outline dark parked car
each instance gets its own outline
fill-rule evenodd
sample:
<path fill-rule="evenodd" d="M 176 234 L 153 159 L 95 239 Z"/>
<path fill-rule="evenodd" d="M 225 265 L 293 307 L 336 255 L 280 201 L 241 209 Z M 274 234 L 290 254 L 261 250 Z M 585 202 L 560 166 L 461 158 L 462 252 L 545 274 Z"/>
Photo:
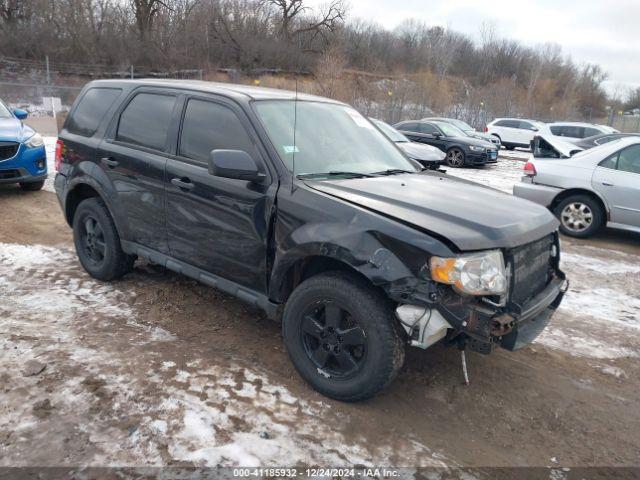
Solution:
<path fill-rule="evenodd" d="M 576 145 L 584 149 L 588 149 L 597 146 L 602 145 L 609 142 L 623 138 L 632 137 L 636 137 L 640 136 L 640 133 L 610 133 L 606 134 L 601 134 L 595 135 L 579 140 L 572 142 Z"/>
<path fill-rule="evenodd" d="M 494 135 L 482 132 L 479 132 L 462 120 L 445 117 L 429 117 L 427 118 L 423 118 L 424 121 L 437 121 L 449 123 L 455 126 L 465 133 L 467 136 L 492 143 L 500 150 L 501 142 L 499 138 Z"/>
<path fill-rule="evenodd" d="M 476 166 L 497 162 L 498 150 L 492 143 L 469 137 L 456 127 L 446 122 L 430 121 L 403 121 L 393 126 L 411 140 L 415 142 L 424 143 L 438 148 L 446 153 L 446 163 L 451 167 Z"/>
<path fill-rule="evenodd" d="M 389 384 L 402 367 L 406 345 L 427 348 L 440 340 L 485 353 L 498 346 L 514 351 L 535 339 L 561 301 L 565 280 L 559 266 L 558 221 L 543 207 L 485 187 L 436 172 L 421 171 L 364 117 L 347 105 L 321 97 L 253 87 L 185 81 L 110 80 L 89 82 L 77 99 L 57 140 L 55 189 L 72 232 L 80 263 L 91 276 L 104 281 L 116 279 L 131 271 L 136 257 L 142 257 L 226 292 L 263 309 L 270 318 L 281 320 L 285 346 L 300 375 L 321 393 L 337 399 L 353 401 L 370 397 Z"/>
<path fill-rule="evenodd" d="M 405 136 L 393 127 L 377 119 L 370 119 L 375 126 L 376 126 L 410 158 L 420 163 L 425 168 L 433 170 L 437 170 L 445 160 L 445 153 L 439 149 L 429 145 L 412 142 Z"/>

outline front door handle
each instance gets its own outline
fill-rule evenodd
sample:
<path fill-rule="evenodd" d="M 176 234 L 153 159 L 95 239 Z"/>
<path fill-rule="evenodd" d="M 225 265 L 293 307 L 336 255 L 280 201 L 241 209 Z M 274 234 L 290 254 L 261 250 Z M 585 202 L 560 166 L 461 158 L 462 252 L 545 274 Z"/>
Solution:
<path fill-rule="evenodd" d="M 173 178 L 171 181 L 172 184 L 177 187 L 183 190 L 193 190 L 195 186 L 188 178 Z"/>
<path fill-rule="evenodd" d="M 615 185 L 614 184 L 606 182 L 602 182 L 602 185 L 605 186 L 611 187 Z"/>
<path fill-rule="evenodd" d="M 114 168 L 118 166 L 119 164 L 119 162 L 110 157 L 103 157 L 102 159 L 101 157 L 101 162 L 105 165 L 110 168 Z"/>

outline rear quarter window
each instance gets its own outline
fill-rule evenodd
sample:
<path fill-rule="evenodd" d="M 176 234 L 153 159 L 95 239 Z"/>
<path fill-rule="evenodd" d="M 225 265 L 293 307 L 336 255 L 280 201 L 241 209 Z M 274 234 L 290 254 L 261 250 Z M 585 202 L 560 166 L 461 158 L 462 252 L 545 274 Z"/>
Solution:
<path fill-rule="evenodd" d="M 108 111 L 121 94 L 123 90 L 115 88 L 103 88 L 97 87 L 90 89 L 83 95 L 78 104 L 71 114 L 67 121 L 66 128 L 69 132 L 79 135 L 89 137 L 94 135 Z"/>
<path fill-rule="evenodd" d="M 120 115 L 116 136 L 117 141 L 161 151 L 165 150 L 167 139 L 167 135 L 172 118 L 176 97 L 172 95 L 149 93 L 138 93 L 127 105 Z"/>

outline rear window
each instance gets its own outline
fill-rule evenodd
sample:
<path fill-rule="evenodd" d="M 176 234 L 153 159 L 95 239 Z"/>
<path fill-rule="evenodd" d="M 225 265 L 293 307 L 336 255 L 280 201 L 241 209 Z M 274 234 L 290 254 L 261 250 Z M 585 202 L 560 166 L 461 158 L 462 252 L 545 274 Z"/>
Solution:
<path fill-rule="evenodd" d="M 171 95 L 148 93 L 140 93 L 133 98 L 121 114 L 115 140 L 156 150 L 164 151 L 176 97 Z"/>
<path fill-rule="evenodd" d="M 69 132 L 83 136 L 90 137 L 95 133 L 107 112 L 121 93 L 122 89 L 110 88 L 91 88 L 85 93 L 67 121 L 66 127 Z"/>

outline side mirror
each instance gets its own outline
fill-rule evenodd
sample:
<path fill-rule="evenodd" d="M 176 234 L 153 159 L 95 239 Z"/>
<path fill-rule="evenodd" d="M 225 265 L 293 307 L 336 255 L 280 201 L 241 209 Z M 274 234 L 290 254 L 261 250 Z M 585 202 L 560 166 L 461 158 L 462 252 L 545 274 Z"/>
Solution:
<path fill-rule="evenodd" d="M 16 117 L 17 119 L 22 120 L 26 119 L 28 116 L 28 112 L 25 110 L 17 108 L 15 108 L 14 110 L 13 108 L 13 113 Z"/>
<path fill-rule="evenodd" d="M 208 164 L 209 174 L 225 178 L 243 180 L 253 182 L 262 182 L 266 175 L 260 172 L 256 163 L 252 157 L 247 152 L 238 150 L 214 150 L 210 152 Z"/>
<path fill-rule="evenodd" d="M 540 130 L 536 127 L 532 127 L 531 130 L 535 132 L 537 132 Z"/>
<path fill-rule="evenodd" d="M 432 134 L 435 139 L 439 139 L 442 138 L 442 134 L 438 132 Z"/>

